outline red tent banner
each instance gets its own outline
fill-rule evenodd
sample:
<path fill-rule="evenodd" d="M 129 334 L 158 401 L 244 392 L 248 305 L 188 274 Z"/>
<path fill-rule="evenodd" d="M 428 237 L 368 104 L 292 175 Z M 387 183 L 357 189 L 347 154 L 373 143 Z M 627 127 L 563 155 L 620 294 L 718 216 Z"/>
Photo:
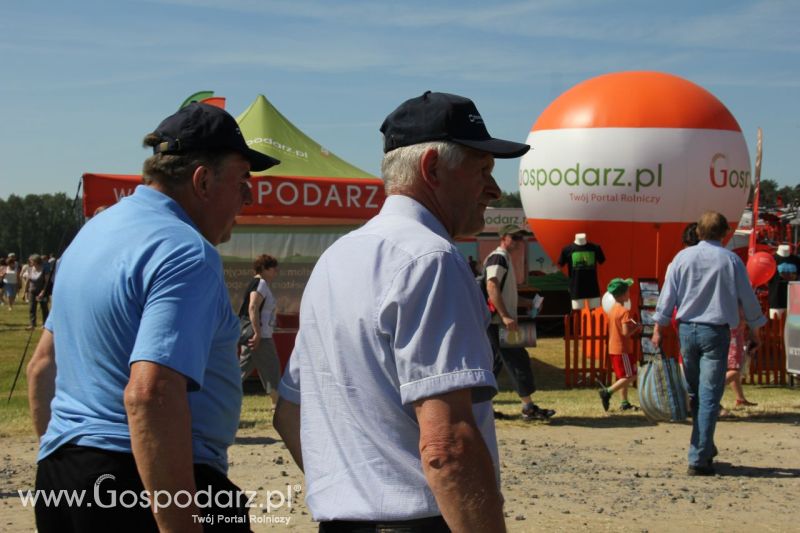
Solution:
<path fill-rule="evenodd" d="M 378 180 L 330 178 L 299 178 L 276 176 L 253 176 L 252 181 L 253 204 L 242 209 L 242 215 L 265 215 L 323 217 L 368 219 L 377 214 L 385 198 L 383 182 Z"/>
<path fill-rule="evenodd" d="M 83 183 L 83 214 L 87 217 L 93 217 L 98 209 L 110 207 L 124 197 L 132 194 L 137 185 L 142 184 L 142 177 L 137 175 L 98 174 L 87 173 L 82 175 Z"/>
<path fill-rule="evenodd" d="M 252 188 L 253 204 L 243 208 L 241 215 L 246 216 L 288 216 L 334 218 L 366 220 L 377 214 L 385 199 L 383 183 L 380 179 L 357 179 L 266 176 L 252 176 Z M 142 183 L 141 175 L 83 174 L 83 185 L 84 191 L 83 204 L 84 216 L 91 217 L 99 207 L 109 207 L 124 197 L 132 194 L 136 186 Z"/>

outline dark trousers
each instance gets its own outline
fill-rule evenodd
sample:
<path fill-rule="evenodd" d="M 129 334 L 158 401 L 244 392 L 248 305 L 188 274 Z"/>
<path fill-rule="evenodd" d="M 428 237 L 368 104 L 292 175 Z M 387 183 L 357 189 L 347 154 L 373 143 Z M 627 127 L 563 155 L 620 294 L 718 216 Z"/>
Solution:
<path fill-rule="evenodd" d="M 45 503 L 41 492 L 35 506 L 36 526 L 40 533 L 57 532 L 61 533 L 103 531 L 124 532 L 158 532 L 152 509 L 141 496 L 144 489 L 132 454 L 113 452 L 82 446 L 64 445 L 37 464 L 36 490 L 63 496 L 59 503 Z M 222 473 L 207 465 L 194 464 L 194 473 L 198 494 L 195 501 L 204 506 L 207 500 L 212 506 L 199 508 L 199 517 L 214 516 L 213 522 L 203 522 L 205 532 L 239 531 L 250 532 L 246 496 L 239 497 L 242 506 L 227 505 L 231 501 L 237 503 L 235 495 L 241 491 Z M 65 503 L 70 491 L 84 492 L 81 505 Z M 186 504 L 186 497 L 177 497 L 176 502 L 180 505 Z M 229 521 L 219 520 L 218 515 L 231 516 Z M 211 496 L 200 498 L 202 492 Z M 217 506 L 218 500 L 224 507 Z M 224 491 L 220 498 L 215 497 Z"/>
<path fill-rule="evenodd" d="M 532 395 L 536 389 L 532 371 L 530 358 L 526 349 L 521 347 L 511 348 L 501 348 L 499 340 L 499 325 L 495 324 L 490 324 L 487 332 L 494 356 L 493 372 L 496 378 L 497 378 L 504 364 L 510 376 L 515 389 L 520 397 Z"/>
<path fill-rule="evenodd" d="M 45 323 L 49 313 L 48 300 L 46 298 L 39 301 L 38 302 L 35 296 L 30 296 L 29 311 L 30 325 L 35 327 L 37 325 L 36 316 L 36 309 L 38 304 L 41 310 L 42 318 L 42 326 Z"/>
<path fill-rule="evenodd" d="M 403 521 L 376 522 L 364 521 L 335 521 L 321 522 L 319 528 L 319 533 L 449 533 L 450 530 L 443 518 L 439 516 L 427 518 Z"/>

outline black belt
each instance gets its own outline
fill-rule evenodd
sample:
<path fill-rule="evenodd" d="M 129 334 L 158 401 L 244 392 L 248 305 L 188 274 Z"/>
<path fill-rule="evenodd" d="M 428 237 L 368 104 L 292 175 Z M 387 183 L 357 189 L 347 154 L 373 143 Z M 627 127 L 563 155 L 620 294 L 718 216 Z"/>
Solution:
<path fill-rule="evenodd" d="M 417 531 L 421 533 L 449 533 L 450 530 L 442 516 L 435 516 L 418 519 L 398 521 L 355 521 L 337 520 L 321 522 L 319 528 L 319 533 L 360 533 L 390 531 L 396 529 L 411 533 L 410 532 Z"/>

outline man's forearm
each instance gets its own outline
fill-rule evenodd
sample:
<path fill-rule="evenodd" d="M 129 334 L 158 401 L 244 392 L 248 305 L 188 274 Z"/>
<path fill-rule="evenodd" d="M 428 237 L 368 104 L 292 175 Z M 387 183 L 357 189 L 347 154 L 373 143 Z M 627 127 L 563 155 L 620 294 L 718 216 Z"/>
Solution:
<path fill-rule="evenodd" d="M 420 456 L 423 472 L 446 522 L 452 531 L 497 532 L 505 531 L 501 497 L 491 456 L 482 435 L 476 425 L 472 414 L 471 389 L 463 389 L 427 399 L 414 405 L 420 429 Z"/>
<path fill-rule="evenodd" d="M 45 329 L 27 367 L 26 372 L 28 383 L 28 391 L 29 407 L 36 435 L 40 438 L 46 431 L 51 414 L 50 405 L 55 394 L 55 386 L 56 370 L 54 340 L 53 335 L 50 331 Z"/>
<path fill-rule="evenodd" d="M 255 334 L 260 334 L 260 309 L 256 306 L 250 304 L 248 308 L 248 315 L 254 330 Z"/>
<path fill-rule="evenodd" d="M 300 434 L 300 406 L 281 398 L 278 401 L 273 418 L 273 425 L 283 440 L 291 455 L 302 472 L 303 468 Z"/>
<path fill-rule="evenodd" d="M 496 283 L 489 281 L 487 284 L 487 293 L 492 303 L 497 310 L 499 315 L 503 318 L 511 317 L 511 316 L 502 298 L 501 291 Z"/>
<path fill-rule="evenodd" d="M 196 491 L 193 469 L 191 427 L 191 416 L 187 395 L 185 378 L 173 371 L 150 362 L 137 362 L 132 365 L 130 382 L 125 391 L 125 405 L 128 417 L 132 448 L 138 471 L 145 488 L 151 495 L 158 491 L 165 491 L 173 497 L 179 491 L 186 491 L 193 495 Z M 201 527 L 191 516 L 199 512 L 194 505 L 184 508 L 173 506 L 154 509 L 154 515 L 160 531 L 201 531 Z"/>
<path fill-rule="evenodd" d="M 491 458 L 480 433 L 476 428 L 462 427 L 457 436 L 459 442 L 449 450 L 428 449 L 421 451 L 423 470 L 443 516 L 453 531 L 498 532 L 505 531 L 501 494 L 498 489 Z"/>

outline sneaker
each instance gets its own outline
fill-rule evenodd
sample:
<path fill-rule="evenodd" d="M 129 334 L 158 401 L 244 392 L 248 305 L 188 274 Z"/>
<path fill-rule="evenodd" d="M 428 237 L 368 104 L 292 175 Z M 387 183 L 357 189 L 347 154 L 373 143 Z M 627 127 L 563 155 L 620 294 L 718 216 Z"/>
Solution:
<path fill-rule="evenodd" d="M 505 414 L 496 410 L 493 410 L 493 413 L 494 419 L 499 420 L 504 420 L 510 418 Z"/>
<path fill-rule="evenodd" d="M 542 409 L 535 404 L 531 403 L 522 408 L 522 420 L 547 420 L 555 414 L 555 411 L 550 409 Z"/>
<path fill-rule="evenodd" d="M 638 411 L 639 407 L 634 405 L 629 402 L 622 402 L 620 406 L 620 411 L 625 411 L 629 410 Z"/>
<path fill-rule="evenodd" d="M 604 411 L 608 412 L 610 404 L 611 394 L 606 388 L 602 388 L 598 390 L 598 394 L 600 397 Z"/>
<path fill-rule="evenodd" d="M 706 466 L 689 466 L 686 473 L 690 476 L 710 476 L 715 475 L 715 468 L 710 464 Z"/>

